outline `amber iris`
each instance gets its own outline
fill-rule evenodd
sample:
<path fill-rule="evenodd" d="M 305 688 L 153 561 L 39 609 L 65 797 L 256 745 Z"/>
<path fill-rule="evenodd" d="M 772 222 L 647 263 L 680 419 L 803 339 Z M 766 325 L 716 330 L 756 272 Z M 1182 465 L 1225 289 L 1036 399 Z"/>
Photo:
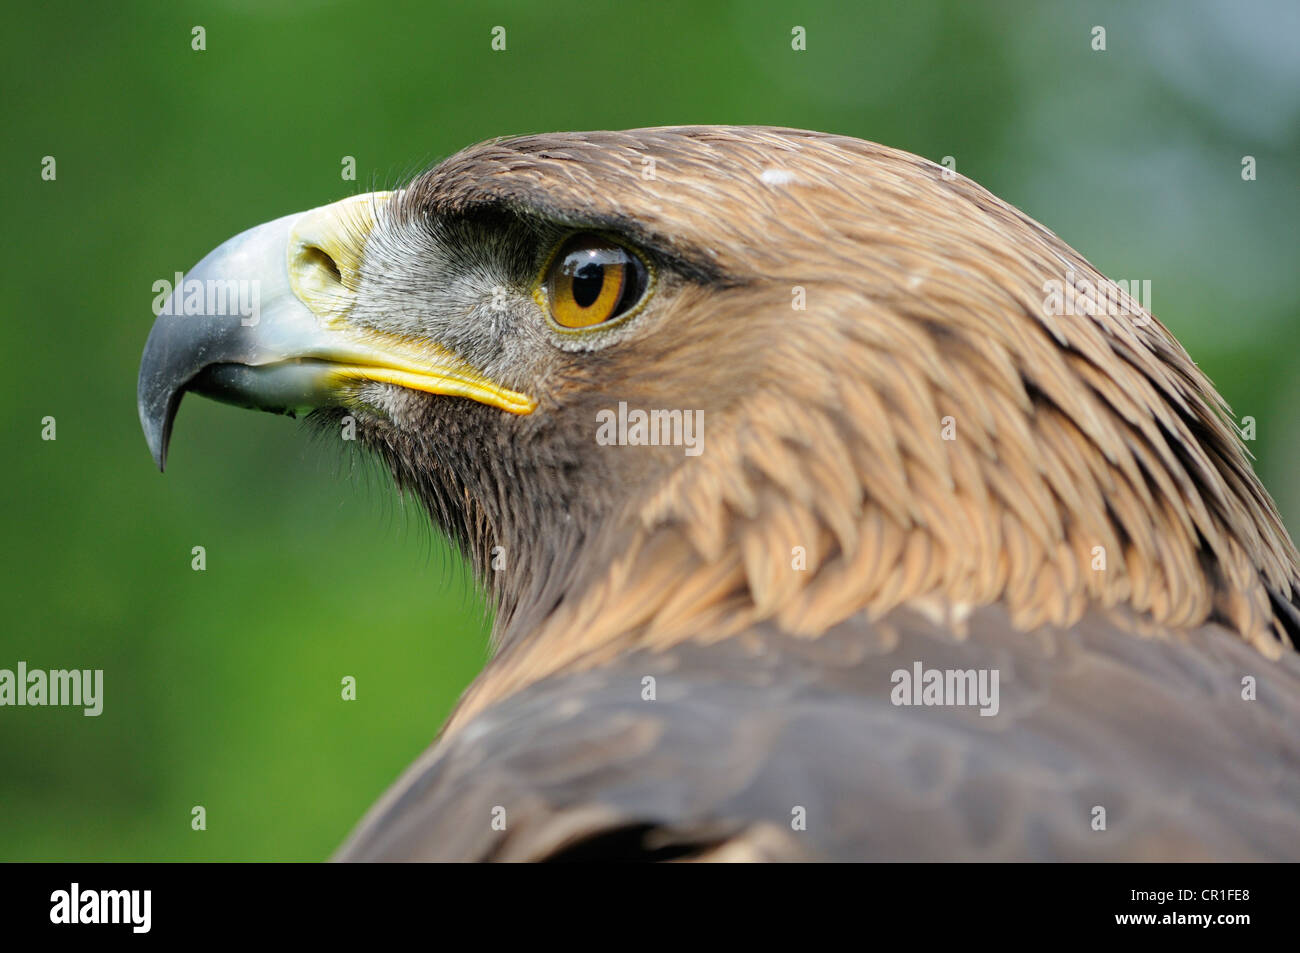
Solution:
<path fill-rule="evenodd" d="M 618 244 L 596 234 L 582 233 L 570 237 L 557 252 L 545 278 L 545 288 L 551 316 L 556 323 L 565 329 L 583 329 L 601 325 L 628 312 L 639 301 L 646 288 L 646 268 L 639 258 Z"/>

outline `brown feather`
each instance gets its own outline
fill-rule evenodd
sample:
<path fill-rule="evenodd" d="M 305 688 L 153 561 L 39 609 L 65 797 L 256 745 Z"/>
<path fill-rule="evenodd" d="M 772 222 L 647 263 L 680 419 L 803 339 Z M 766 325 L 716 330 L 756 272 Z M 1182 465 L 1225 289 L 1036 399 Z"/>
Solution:
<path fill-rule="evenodd" d="M 1107 290 L 1116 287 L 1052 233 L 974 183 L 921 158 L 855 139 L 793 130 L 692 127 L 680 129 L 531 136 L 474 146 L 418 178 L 394 206 L 394 216 L 469 215 L 491 208 L 585 228 L 609 228 L 662 251 L 682 279 L 663 293 L 658 316 L 591 367 L 559 374 L 541 404 L 559 414 L 601 372 L 609 383 L 599 397 L 663 407 L 703 406 L 708 420 L 707 452 L 697 458 L 645 455 L 604 482 L 630 487 L 585 535 L 534 545 L 529 578 L 492 579 L 498 604 L 497 654 L 450 719 L 438 751 L 462 751 L 459 733 L 560 680 L 625 670 L 630 657 L 661 660 L 700 649 L 805 652 L 889 653 L 933 624 L 958 646 L 975 619 L 996 659 L 998 625 L 1023 658 L 1061 655 L 1058 688 L 1096 719 L 1109 711 L 1094 695 L 1133 681 L 1117 658 L 1138 645 L 1161 666 L 1181 664 L 1147 644 L 1197 646 L 1186 659 L 1223 656 L 1229 635 L 1291 668 L 1273 673 L 1283 686 L 1296 684 L 1290 632 L 1300 581 L 1296 552 L 1216 391 L 1167 329 L 1123 294 L 1127 314 L 1054 314 L 1045 307 L 1050 282 Z M 1195 856 L 1213 841 L 1227 857 L 1268 851 L 1219 831 L 1179 851 L 1192 810 L 1172 792 L 1172 814 L 1145 828 L 1126 856 Z M 693 832 L 686 840 L 705 858 L 783 849 L 762 827 Z M 522 546 L 502 502 L 466 535 L 479 560 L 496 541 Z M 550 852 L 607 820 L 549 828 L 546 843 L 512 843 L 510 857 Z M 1159 713 L 1111 700 L 1116 739 Z M 1040 762 L 1023 764 L 1014 799 L 1059 782 Z M 939 802 L 960 776 L 950 750 L 927 797 Z M 1050 729 L 1092 753 L 1079 727 L 1042 713 Z M 1066 856 L 1093 856 L 1081 841 L 1060 849 Z M 646 157 L 656 160 L 656 178 L 639 175 Z M 790 306 L 796 287 L 806 294 L 806 311 Z M 654 761 L 653 733 L 636 742 Z M 942 437 L 947 416 L 955 421 L 956 439 Z M 1010 840 L 992 855 L 1018 856 Z"/>

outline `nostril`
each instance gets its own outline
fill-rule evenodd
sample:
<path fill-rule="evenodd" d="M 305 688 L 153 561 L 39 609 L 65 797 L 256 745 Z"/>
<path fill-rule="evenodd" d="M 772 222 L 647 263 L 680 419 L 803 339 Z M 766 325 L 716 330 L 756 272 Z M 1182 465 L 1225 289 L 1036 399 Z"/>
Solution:
<path fill-rule="evenodd" d="M 357 276 L 346 248 L 337 249 L 332 254 L 329 242 L 319 242 L 298 240 L 288 263 L 288 277 L 293 292 L 308 308 L 320 317 L 337 317 L 343 315 L 350 307 L 356 288 Z"/>
<path fill-rule="evenodd" d="M 323 249 L 317 246 L 312 245 L 304 248 L 303 253 L 304 263 L 309 267 L 321 268 L 327 271 L 334 281 L 342 283 L 341 272 L 334 258 Z"/>

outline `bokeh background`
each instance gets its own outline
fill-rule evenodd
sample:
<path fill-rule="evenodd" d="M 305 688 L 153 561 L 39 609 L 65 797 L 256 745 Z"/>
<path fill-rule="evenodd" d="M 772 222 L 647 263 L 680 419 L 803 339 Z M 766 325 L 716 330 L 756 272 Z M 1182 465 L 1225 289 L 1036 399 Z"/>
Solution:
<path fill-rule="evenodd" d="M 3 461 L 4 543 L 0 550 L 0 668 L 104 668 L 104 713 L 95 719 L 69 708 L 0 708 L 0 859 L 325 859 L 384 788 L 425 746 L 486 655 L 490 617 L 458 559 L 372 465 L 312 440 L 302 424 L 189 398 L 182 409 L 165 478 L 154 470 L 136 420 L 136 363 L 152 321 L 152 282 L 186 269 L 222 240 L 256 223 L 401 180 L 465 145 L 500 134 L 689 123 L 755 123 L 808 127 L 859 136 L 942 159 L 1046 224 L 1113 278 L 1150 279 L 1153 305 L 1241 415 L 1256 417 L 1258 467 L 1293 528 L 1300 525 L 1300 283 L 1296 230 L 1300 215 L 1300 8 L 1292 2 L 1022 4 L 954 2 L 737 3 L 665 2 L 495 3 L 245 0 L 155 3 L 47 3 L 8 10 L 0 62 L 3 208 Z M 357 701 L 340 700 L 342 676 L 357 677 Z M 192 546 L 207 547 L 207 571 L 191 571 Z M 191 831 L 192 806 L 207 808 L 207 831 Z M 341 157 L 356 157 L 357 181 L 341 180 Z M 807 51 L 791 50 L 793 26 L 806 27 Z M 490 49 L 492 27 L 506 27 L 506 51 Z M 57 440 L 40 439 L 44 416 L 57 418 Z M 57 180 L 40 178 L 45 155 L 57 158 Z M 206 28 L 206 51 L 191 50 L 193 26 Z M 1245 155 L 1256 157 L 1257 181 L 1242 181 Z M 1096 25 L 1106 28 L 1106 51 L 1091 49 Z"/>

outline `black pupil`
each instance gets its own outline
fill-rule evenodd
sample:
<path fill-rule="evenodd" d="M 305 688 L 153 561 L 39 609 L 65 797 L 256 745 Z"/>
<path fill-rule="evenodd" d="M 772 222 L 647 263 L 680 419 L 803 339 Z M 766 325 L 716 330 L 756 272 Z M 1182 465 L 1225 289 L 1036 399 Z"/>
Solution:
<path fill-rule="evenodd" d="M 587 262 L 577 269 L 573 276 L 572 294 L 575 302 L 578 306 L 585 308 L 591 306 L 598 298 L 605 280 L 604 265 L 592 262 Z"/>

